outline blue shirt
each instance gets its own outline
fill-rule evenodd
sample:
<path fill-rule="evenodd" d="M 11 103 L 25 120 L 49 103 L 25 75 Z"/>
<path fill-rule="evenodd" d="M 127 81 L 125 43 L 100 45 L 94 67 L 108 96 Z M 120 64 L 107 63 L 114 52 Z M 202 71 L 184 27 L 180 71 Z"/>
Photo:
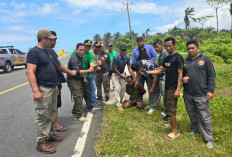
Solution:
<path fill-rule="evenodd" d="M 130 60 L 129 54 L 128 56 L 127 54 L 123 57 L 122 58 L 120 53 L 119 53 L 115 55 L 113 59 L 113 62 L 112 67 L 117 67 L 117 70 L 121 73 L 123 73 L 126 65 L 130 66 L 131 65 Z M 115 72 L 114 69 L 113 70 L 112 68 L 113 72 Z"/>
<path fill-rule="evenodd" d="M 148 60 L 150 60 L 154 62 L 155 62 L 157 58 L 157 54 L 154 48 L 150 45 L 144 44 L 144 47 L 146 51 L 148 58 Z M 138 61 L 139 53 L 139 47 L 138 47 L 134 49 L 132 55 L 132 63 L 136 62 Z"/>

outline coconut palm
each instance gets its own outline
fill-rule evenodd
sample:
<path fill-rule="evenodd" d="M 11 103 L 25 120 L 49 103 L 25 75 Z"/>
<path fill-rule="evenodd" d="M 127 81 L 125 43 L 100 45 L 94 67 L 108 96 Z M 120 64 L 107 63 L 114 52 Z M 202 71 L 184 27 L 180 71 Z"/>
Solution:
<path fill-rule="evenodd" d="M 114 44 L 118 42 L 120 37 L 121 37 L 121 36 L 120 32 L 116 32 L 115 34 L 114 32 L 113 38 L 113 42 Z"/>
<path fill-rule="evenodd" d="M 188 7 L 185 11 L 184 9 L 185 13 L 184 21 L 185 23 L 185 29 L 188 29 L 190 25 L 190 19 L 188 18 L 193 18 L 194 13 L 193 15 L 194 9 L 195 8 L 190 8 Z"/>
<path fill-rule="evenodd" d="M 103 41 L 106 46 L 110 43 L 112 36 L 110 32 L 106 32 L 108 33 L 104 34 Z"/>
<path fill-rule="evenodd" d="M 101 41 L 100 33 L 99 35 L 98 33 L 94 35 L 93 40 L 94 42 L 99 41 Z"/>

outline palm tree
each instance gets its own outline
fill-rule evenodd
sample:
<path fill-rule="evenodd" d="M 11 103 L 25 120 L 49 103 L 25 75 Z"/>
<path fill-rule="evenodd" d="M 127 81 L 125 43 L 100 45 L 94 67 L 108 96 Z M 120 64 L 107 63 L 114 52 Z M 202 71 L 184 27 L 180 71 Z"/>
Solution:
<path fill-rule="evenodd" d="M 116 32 L 115 34 L 114 32 L 113 38 L 113 42 L 114 44 L 118 42 L 120 37 L 121 37 L 121 36 L 120 32 Z"/>
<path fill-rule="evenodd" d="M 104 34 L 103 41 L 106 46 L 108 46 L 108 45 L 110 42 L 112 37 L 110 32 L 106 32 L 108 33 Z"/>
<path fill-rule="evenodd" d="M 98 33 L 94 35 L 93 40 L 94 42 L 99 41 L 101 41 L 100 33 L 99 35 Z"/>
<path fill-rule="evenodd" d="M 190 8 L 188 7 L 185 11 L 184 9 L 185 13 L 184 21 L 185 23 L 185 29 L 188 29 L 190 25 L 190 22 L 189 17 L 192 18 L 194 18 L 191 16 L 195 15 L 192 13 L 194 12 L 194 8 Z"/>
<path fill-rule="evenodd" d="M 145 33 L 146 35 L 147 37 L 148 35 L 148 33 L 151 32 L 149 28 L 147 28 Z"/>

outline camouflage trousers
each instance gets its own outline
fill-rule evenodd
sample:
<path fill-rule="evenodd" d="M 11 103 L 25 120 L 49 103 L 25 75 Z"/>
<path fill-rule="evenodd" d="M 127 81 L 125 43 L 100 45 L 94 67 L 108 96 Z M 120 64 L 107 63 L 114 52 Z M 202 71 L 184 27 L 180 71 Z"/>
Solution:
<path fill-rule="evenodd" d="M 96 80 L 97 94 L 97 98 L 98 100 L 102 100 L 102 83 L 103 85 L 105 97 L 106 98 L 108 97 L 109 99 L 110 85 L 110 80 L 108 75 L 108 71 L 107 73 L 101 74 L 96 74 Z"/>

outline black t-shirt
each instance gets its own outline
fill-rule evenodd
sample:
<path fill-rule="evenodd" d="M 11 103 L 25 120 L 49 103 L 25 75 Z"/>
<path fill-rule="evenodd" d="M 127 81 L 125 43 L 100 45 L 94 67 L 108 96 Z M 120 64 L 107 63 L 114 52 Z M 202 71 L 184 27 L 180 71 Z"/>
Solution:
<path fill-rule="evenodd" d="M 74 76 L 67 74 L 67 81 L 81 81 L 83 80 L 83 76 L 81 75 L 80 74 L 80 70 L 84 69 L 83 68 L 83 61 L 82 57 L 79 57 L 76 53 L 71 57 L 70 58 L 68 62 L 68 69 L 72 70 L 76 70 L 77 72 L 76 76 Z"/>
<path fill-rule="evenodd" d="M 177 88 L 178 76 L 178 69 L 183 69 L 184 60 L 182 56 L 180 54 L 176 53 L 172 55 L 168 55 L 164 60 L 162 64 L 162 66 L 166 69 L 165 73 L 166 73 L 165 83 L 165 87 L 166 91 L 168 89 L 175 89 Z"/>
<path fill-rule="evenodd" d="M 139 53 L 138 60 L 148 60 L 148 56 L 146 52 L 146 51 L 145 47 L 143 50 L 139 49 Z"/>
<path fill-rule="evenodd" d="M 58 61 L 58 57 L 56 53 L 53 49 L 49 48 L 48 47 L 47 52 L 49 52 L 51 55 L 53 60 L 56 67 L 59 67 L 61 64 L 59 60 Z M 66 82 L 66 80 L 63 73 L 58 70 L 56 71 L 57 75 L 57 79 L 59 80 L 57 80 L 60 84 Z"/>
<path fill-rule="evenodd" d="M 36 46 L 30 50 L 27 56 L 27 63 L 29 63 L 37 65 L 36 71 L 35 74 L 38 86 L 53 87 L 57 86 L 58 85 L 57 80 L 56 70 L 54 62 L 52 59 L 51 54 L 45 50 L 40 49 L 40 48 Z"/>
<path fill-rule="evenodd" d="M 103 74 L 107 72 L 109 72 L 109 71 L 111 67 L 111 62 L 109 53 L 103 52 L 99 54 L 98 54 L 97 58 L 98 56 L 97 60 L 100 60 L 102 56 L 104 59 L 104 60 L 101 64 L 100 66 L 101 70 L 97 71 L 97 74 Z"/>

